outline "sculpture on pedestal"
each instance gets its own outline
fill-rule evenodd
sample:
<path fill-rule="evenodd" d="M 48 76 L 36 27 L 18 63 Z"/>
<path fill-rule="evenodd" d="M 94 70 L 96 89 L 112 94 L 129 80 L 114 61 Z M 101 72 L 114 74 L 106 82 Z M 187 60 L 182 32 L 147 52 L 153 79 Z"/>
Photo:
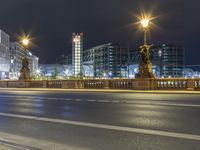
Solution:
<path fill-rule="evenodd" d="M 28 66 L 29 66 L 28 58 L 26 56 L 24 59 L 23 57 L 22 63 L 22 67 L 20 71 L 20 80 L 30 80 L 31 79 L 30 74 L 30 70 Z"/>
<path fill-rule="evenodd" d="M 140 50 L 141 61 L 139 65 L 139 72 L 140 73 L 136 74 L 136 78 L 155 78 L 155 74 L 154 76 L 152 69 L 152 64 L 150 60 L 150 51 L 151 45 L 149 46 L 150 45 L 146 45 L 142 46 L 139 48 Z"/>

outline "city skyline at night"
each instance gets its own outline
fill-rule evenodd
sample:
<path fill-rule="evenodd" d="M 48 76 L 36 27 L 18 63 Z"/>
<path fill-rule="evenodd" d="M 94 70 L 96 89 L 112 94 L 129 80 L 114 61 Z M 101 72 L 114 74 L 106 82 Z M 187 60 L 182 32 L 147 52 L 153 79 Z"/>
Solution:
<path fill-rule="evenodd" d="M 88 48 L 98 45 L 110 42 L 120 42 L 129 45 L 134 48 L 136 48 L 142 44 L 142 37 L 136 25 L 132 25 L 138 20 L 135 16 L 140 14 L 141 10 L 144 9 L 150 12 L 157 17 L 154 21 L 156 25 L 149 36 L 149 42 L 153 44 L 175 44 L 183 46 L 186 50 L 186 64 L 200 64 L 198 57 L 199 52 L 198 47 L 198 27 L 200 24 L 198 17 L 199 10 L 197 8 L 200 2 L 196 1 L 192 3 L 185 0 L 179 0 L 163 2 L 155 0 L 151 0 L 147 2 L 143 0 L 125 1 L 116 0 L 92 2 L 88 0 L 83 2 L 77 1 L 67 1 L 62 0 L 58 1 L 48 1 L 36 2 L 32 0 L 27 1 L 23 0 L 16 2 L 1 0 L 0 12 L 1 23 L 0 28 L 6 32 L 11 36 L 11 40 L 16 41 L 18 36 L 24 32 L 27 33 L 31 32 L 35 46 L 32 48 L 34 53 L 41 57 L 41 63 L 52 63 L 55 61 L 55 57 L 64 54 L 66 55 L 71 53 L 71 34 L 74 32 L 84 32 L 87 41 L 84 45 Z"/>

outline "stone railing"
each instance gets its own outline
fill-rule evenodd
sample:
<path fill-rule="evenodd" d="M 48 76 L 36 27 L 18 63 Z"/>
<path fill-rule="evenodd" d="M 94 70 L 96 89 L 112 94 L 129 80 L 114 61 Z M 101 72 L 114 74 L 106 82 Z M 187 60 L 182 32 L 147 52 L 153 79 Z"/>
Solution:
<path fill-rule="evenodd" d="M 196 90 L 200 90 L 200 79 L 195 79 L 194 82 L 195 86 L 194 84 Z"/>
<path fill-rule="evenodd" d="M 109 88 L 112 89 L 132 89 L 133 87 L 133 80 L 123 79 L 125 80 L 120 79 L 122 80 L 110 80 L 109 84 Z"/>
<path fill-rule="evenodd" d="M 0 81 L 0 88 L 53 88 L 74 89 L 116 89 L 143 90 L 200 90 L 200 79 L 191 79 L 177 78 L 175 79 L 124 79 L 116 79 L 110 80 L 112 79 L 106 80 L 108 79 L 96 80 L 45 80 L 39 81 L 35 80 L 27 81 Z"/>
<path fill-rule="evenodd" d="M 89 89 L 104 89 L 106 86 L 106 80 L 85 80 L 84 83 L 84 88 Z"/>
<path fill-rule="evenodd" d="M 189 80 L 185 79 L 159 79 L 155 80 L 157 87 L 158 90 L 169 90 L 167 89 L 172 90 L 184 90 L 188 89 L 188 86 Z"/>

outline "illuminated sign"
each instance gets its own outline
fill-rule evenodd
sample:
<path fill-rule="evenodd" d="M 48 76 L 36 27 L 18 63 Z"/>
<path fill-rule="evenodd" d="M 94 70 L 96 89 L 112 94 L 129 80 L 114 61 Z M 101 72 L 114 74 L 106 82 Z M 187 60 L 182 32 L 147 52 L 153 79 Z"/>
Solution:
<path fill-rule="evenodd" d="M 80 36 L 75 36 L 77 37 L 73 38 L 73 42 L 76 43 L 80 42 Z"/>

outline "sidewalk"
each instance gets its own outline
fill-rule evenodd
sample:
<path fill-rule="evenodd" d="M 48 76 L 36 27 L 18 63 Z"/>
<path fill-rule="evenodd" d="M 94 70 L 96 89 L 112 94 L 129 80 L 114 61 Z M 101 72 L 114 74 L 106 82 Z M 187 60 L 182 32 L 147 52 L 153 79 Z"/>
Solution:
<path fill-rule="evenodd" d="M 5 91 L 9 90 L 10 92 L 10 90 L 15 91 L 52 91 L 69 92 L 96 92 L 113 93 L 146 93 L 157 94 L 155 93 L 160 94 L 200 94 L 200 91 L 185 91 L 173 90 L 175 91 L 171 90 L 121 90 L 115 89 L 117 90 L 113 89 L 62 89 L 46 88 L 0 88 L 0 90 L 4 90 Z"/>
<path fill-rule="evenodd" d="M 0 150 L 19 150 L 12 147 L 0 144 Z"/>
<path fill-rule="evenodd" d="M 4 144 L 0 142 L 0 150 L 27 150 L 29 149 L 22 148 L 18 148 L 14 146 L 10 145 Z"/>
<path fill-rule="evenodd" d="M 0 150 L 37 150 L 35 149 L 26 147 L 26 146 L 15 144 L 7 141 L 1 140 L 1 137 L 0 139 Z"/>

